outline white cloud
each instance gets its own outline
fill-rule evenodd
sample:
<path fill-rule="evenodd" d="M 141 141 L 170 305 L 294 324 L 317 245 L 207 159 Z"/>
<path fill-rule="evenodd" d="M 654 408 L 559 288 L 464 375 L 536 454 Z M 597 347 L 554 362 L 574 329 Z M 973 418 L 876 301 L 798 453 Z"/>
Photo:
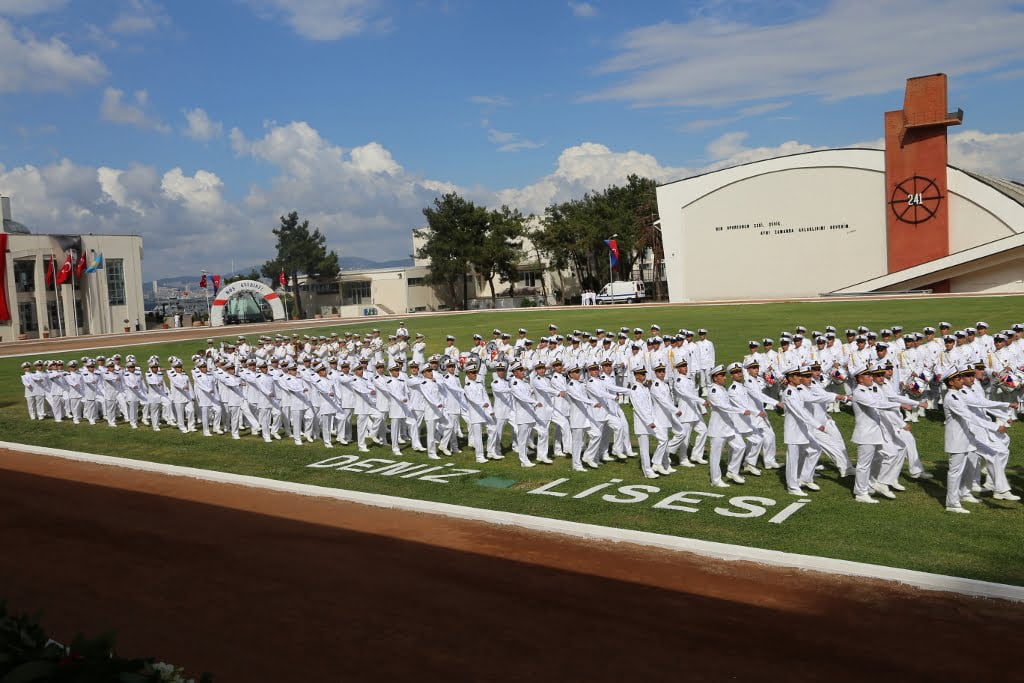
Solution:
<path fill-rule="evenodd" d="M 212 139 L 221 137 L 223 134 L 223 125 L 221 122 L 212 120 L 204 109 L 198 107 L 184 112 L 187 125 L 183 130 L 183 134 L 196 140 L 203 141 L 208 141 Z"/>
<path fill-rule="evenodd" d="M 790 102 L 769 102 L 742 108 L 733 115 L 717 118 L 693 120 L 683 126 L 684 130 L 692 132 L 701 131 L 710 128 L 731 124 L 746 118 L 757 117 L 761 115 L 786 108 L 790 106 Z"/>
<path fill-rule="evenodd" d="M 575 2 L 569 1 L 568 5 L 574 15 L 578 17 L 590 18 L 596 16 L 598 12 L 597 8 L 588 2 Z"/>
<path fill-rule="evenodd" d="M 133 96 L 134 103 L 124 102 L 124 91 L 111 87 L 107 87 L 104 92 L 101 104 L 101 117 L 105 120 L 116 123 L 131 125 L 144 129 L 152 129 L 161 132 L 167 132 L 171 129 L 157 118 L 147 113 L 148 95 L 147 90 L 136 90 Z"/>
<path fill-rule="evenodd" d="M 67 4 L 67 0 L 0 0 L 0 15 L 13 16 L 25 16 L 50 12 L 62 8 Z"/>
<path fill-rule="evenodd" d="M 488 107 L 503 107 L 510 106 L 511 102 L 507 97 L 499 95 L 475 95 L 468 98 L 471 103 Z"/>
<path fill-rule="evenodd" d="M 121 34 L 138 34 L 150 32 L 169 23 L 169 18 L 162 7 L 156 2 L 152 0 L 129 0 L 128 4 L 115 18 L 110 26 L 110 31 Z"/>
<path fill-rule="evenodd" d="M 810 95 L 833 99 L 901 90 L 907 76 L 942 71 L 955 75 L 986 72 L 1024 59 L 1024 14 L 1015 0 L 976 0 L 968 4 L 957 0 L 862 0 L 858 2 L 831 1 L 820 13 L 785 23 L 763 26 L 706 13 L 684 23 L 665 22 L 629 31 L 621 39 L 621 52 L 601 65 L 598 72 L 621 80 L 586 99 L 623 100 L 640 105 L 715 106 L 789 96 Z"/>
<path fill-rule="evenodd" d="M 386 19 L 374 15 L 380 3 L 376 0 L 244 0 L 264 19 L 282 19 L 299 35 L 310 40 L 328 41 L 351 37 L 374 29 L 378 29 L 387 25 Z"/>
<path fill-rule="evenodd" d="M 158 168 L 138 163 L 124 168 L 79 166 L 66 159 L 43 166 L 27 165 L 9 169 L 0 166 L 0 185 L 14 202 L 15 217 L 37 231 L 128 233 L 143 235 L 146 279 L 194 272 L 199 268 L 226 270 L 233 258 L 238 265 L 259 264 L 271 256 L 275 245 L 271 232 L 280 216 L 294 209 L 326 233 L 330 248 L 379 260 L 404 257 L 411 252 L 410 230 L 423 224 L 422 209 L 440 194 L 453 191 L 491 208 L 504 203 L 538 215 L 551 203 L 580 197 L 583 193 L 622 183 L 631 172 L 665 182 L 703 172 L 763 158 L 812 150 L 808 144 L 790 140 L 777 145 L 749 146 L 746 132 L 729 132 L 708 143 L 705 158 L 687 166 L 675 166 L 636 150 L 618 151 L 592 141 L 564 149 L 559 155 L 553 171 L 526 185 L 496 190 L 484 187 L 462 187 L 446 181 L 422 177 L 405 169 L 387 148 L 375 141 L 347 149 L 332 143 L 306 122 L 268 124 L 261 137 L 250 139 L 236 127 L 229 135 L 236 154 L 271 167 L 271 179 L 251 186 L 241 199 L 230 199 L 231 192 L 215 169 Z M 990 133 L 968 130 L 950 135 L 950 162 L 972 171 L 1019 179 L 1024 178 L 1024 133 Z M 879 147 L 881 140 L 861 145 Z"/>
<path fill-rule="evenodd" d="M 0 92 L 39 91 L 65 90 L 75 85 L 96 83 L 107 75 L 107 69 L 99 59 L 92 55 L 77 54 L 65 43 L 54 36 L 47 41 L 40 40 L 27 31 L 18 31 L 6 20 L 0 18 L 0 61 L 4 65 L 0 72 Z"/>
<path fill-rule="evenodd" d="M 535 149 L 543 147 L 543 143 L 536 142 L 523 137 L 518 133 L 502 131 L 492 128 L 488 129 L 488 140 L 498 146 L 496 151 L 503 152 L 517 152 L 528 149 Z"/>

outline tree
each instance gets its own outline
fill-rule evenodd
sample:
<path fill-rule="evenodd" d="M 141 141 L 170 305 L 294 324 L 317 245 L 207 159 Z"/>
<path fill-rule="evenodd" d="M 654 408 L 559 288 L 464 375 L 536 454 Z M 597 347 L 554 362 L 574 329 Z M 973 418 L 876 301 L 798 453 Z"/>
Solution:
<path fill-rule="evenodd" d="M 522 248 L 522 238 L 525 233 L 526 218 L 517 210 L 504 205 L 500 209 L 489 212 L 485 235 L 472 251 L 470 261 L 477 274 L 488 283 L 492 301 L 492 307 L 496 305 L 495 277 L 501 282 L 514 282 L 517 275 L 517 258 Z"/>
<path fill-rule="evenodd" d="M 607 277 L 617 277 L 609 272 L 608 248 L 604 242 L 615 234 L 620 253 L 617 278 L 628 277 L 637 258 L 651 242 L 648 231 L 653 220 L 657 218 L 650 207 L 655 206 L 655 181 L 635 175 L 629 175 L 625 186 L 611 186 L 600 192 L 587 193 L 581 198 L 547 206 L 541 228 L 534 232 L 531 238 L 540 251 L 548 255 L 551 269 L 564 270 L 570 268 L 574 270 L 582 286 L 598 289 Z"/>
<path fill-rule="evenodd" d="M 239 274 L 232 277 L 226 278 L 223 280 L 223 284 L 228 284 L 243 280 L 254 280 L 259 281 L 261 278 L 261 273 L 254 266 L 248 274 Z"/>
<path fill-rule="evenodd" d="M 305 317 L 298 281 L 299 274 L 305 274 L 308 278 L 335 278 L 340 270 L 337 252 L 326 250 L 326 237 L 316 228 L 310 231 L 309 221 L 305 220 L 300 223 L 298 213 L 294 210 L 286 216 L 280 216 L 280 226 L 272 231 L 277 238 L 277 257 L 264 263 L 261 269 L 262 275 L 276 281 L 280 273 L 284 272 L 291 286 L 299 317 Z"/>
<path fill-rule="evenodd" d="M 425 241 L 416 251 L 416 258 L 429 260 L 431 265 L 429 274 L 425 277 L 427 284 L 444 285 L 453 303 L 459 300 L 458 286 L 461 279 L 463 289 L 462 308 L 467 308 L 466 279 L 478 254 L 477 250 L 487 234 L 489 214 L 484 207 L 480 207 L 454 193 L 448 193 L 434 200 L 433 206 L 424 208 L 423 213 L 427 221 L 427 227 L 416 231 L 416 235 Z"/>

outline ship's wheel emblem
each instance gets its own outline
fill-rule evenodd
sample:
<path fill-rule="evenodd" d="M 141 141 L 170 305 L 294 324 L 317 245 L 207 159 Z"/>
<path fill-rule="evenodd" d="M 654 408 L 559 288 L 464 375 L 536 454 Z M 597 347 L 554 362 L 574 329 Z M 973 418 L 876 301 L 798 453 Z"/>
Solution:
<path fill-rule="evenodd" d="M 920 224 L 930 219 L 936 214 L 943 198 L 934 180 L 919 176 L 913 176 L 900 182 L 894 187 L 889 204 L 895 216 L 899 221 L 911 224 Z"/>

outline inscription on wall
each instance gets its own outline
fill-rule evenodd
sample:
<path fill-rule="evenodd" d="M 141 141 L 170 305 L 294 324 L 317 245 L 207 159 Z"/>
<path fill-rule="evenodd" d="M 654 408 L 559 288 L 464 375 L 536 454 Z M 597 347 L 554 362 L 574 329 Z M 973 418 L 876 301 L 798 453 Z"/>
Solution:
<path fill-rule="evenodd" d="M 759 236 L 769 237 L 822 232 L 850 232 L 850 224 L 844 223 L 821 225 L 797 226 L 793 227 L 785 226 L 782 221 L 771 221 L 744 223 L 714 227 L 714 233 L 723 233 L 751 231 L 756 231 Z"/>

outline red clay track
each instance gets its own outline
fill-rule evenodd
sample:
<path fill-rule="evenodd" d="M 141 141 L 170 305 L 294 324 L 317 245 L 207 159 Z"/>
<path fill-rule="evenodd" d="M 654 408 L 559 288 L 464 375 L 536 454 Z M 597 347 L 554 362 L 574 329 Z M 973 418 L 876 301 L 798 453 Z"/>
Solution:
<path fill-rule="evenodd" d="M 487 525 L 0 451 L 0 592 L 16 610 L 43 609 L 45 626 L 59 639 L 116 628 L 122 655 L 156 655 L 193 671 L 212 670 L 220 681 L 449 681 L 798 680 L 861 681 L 883 675 L 889 680 L 977 680 L 993 675 L 1012 678 L 1020 663 L 1013 643 L 1024 626 L 1024 605 L 915 591 L 872 580 L 838 578 L 621 545 L 606 546 Z"/>

